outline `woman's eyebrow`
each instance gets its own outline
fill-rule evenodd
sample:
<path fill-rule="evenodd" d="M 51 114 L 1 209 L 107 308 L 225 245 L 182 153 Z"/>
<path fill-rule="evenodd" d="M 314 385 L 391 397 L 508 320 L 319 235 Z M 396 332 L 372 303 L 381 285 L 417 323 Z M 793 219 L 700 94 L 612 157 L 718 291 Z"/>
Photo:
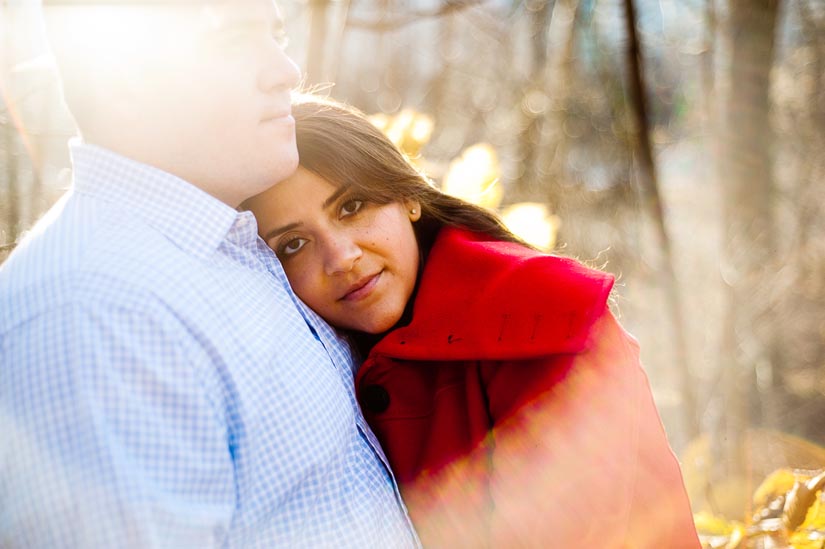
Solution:
<path fill-rule="evenodd" d="M 274 228 L 264 235 L 263 239 L 267 242 L 272 238 L 290 230 L 294 229 L 302 225 L 302 222 L 294 222 L 283 226 Z M 349 190 L 350 186 L 348 185 L 341 185 L 323 202 L 322 207 L 325 209 L 335 202 L 338 198 Z"/>
<path fill-rule="evenodd" d="M 302 224 L 299 222 L 295 222 L 279 227 L 277 227 L 268 232 L 263 238 L 264 241 L 267 242 L 272 238 L 283 233 L 298 227 Z"/>
<path fill-rule="evenodd" d="M 349 185 L 342 185 L 337 188 L 337 190 L 325 200 L 322 206 L 324 209 L 328 207 L 337 200 L 340 196 L 348 191 L 350 187 Z"/>

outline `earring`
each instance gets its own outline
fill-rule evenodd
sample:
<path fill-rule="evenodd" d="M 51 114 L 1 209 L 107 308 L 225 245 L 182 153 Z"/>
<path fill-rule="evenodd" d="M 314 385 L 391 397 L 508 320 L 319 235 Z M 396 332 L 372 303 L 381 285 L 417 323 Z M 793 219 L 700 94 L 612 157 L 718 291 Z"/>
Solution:
<path fill-rule="evenodd" d="M 413 215 L 415 215 L 417 212 L 418 211 L 414 208 L 410 210 L 410 214 Z"/>

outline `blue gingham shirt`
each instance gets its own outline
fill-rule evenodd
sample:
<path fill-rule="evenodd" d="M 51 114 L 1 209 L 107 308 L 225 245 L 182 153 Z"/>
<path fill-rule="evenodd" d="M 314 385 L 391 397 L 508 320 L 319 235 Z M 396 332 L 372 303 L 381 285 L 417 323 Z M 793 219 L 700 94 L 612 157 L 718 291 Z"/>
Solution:
<path fill-rule="evenodd" d="M 241 213 L 174 176 L 93 146 L 73 143 L 74 185 L 0 268 L 0 547 L 406 547 L 419 545 L 383 454 L 360 412 L 353 393 L 353 362 L 346 342 L 293 296 L 277 258 L 256 235 L 256 222 L 249 212 Z"/>

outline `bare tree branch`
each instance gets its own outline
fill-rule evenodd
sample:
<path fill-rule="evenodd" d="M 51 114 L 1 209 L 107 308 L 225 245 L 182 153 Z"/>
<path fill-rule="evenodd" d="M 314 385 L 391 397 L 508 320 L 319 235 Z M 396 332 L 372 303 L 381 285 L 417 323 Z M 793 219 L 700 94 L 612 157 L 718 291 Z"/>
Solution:
<path fill-rule="evenodd" d="M 370 21 L 350 18 L 347 24 L 349 28 L 357 28 L 377 32 L 386 32 L 395 30 L 423 19 L 438 18 L 455 13 L 460 12 L 468 8 L 479 6 L 484 4 L 484 0 L 447 0 L 443 5 L 436 9 L 432 10 L 415 10 L 390 20 L 384 20 L 382 19 Z"/>

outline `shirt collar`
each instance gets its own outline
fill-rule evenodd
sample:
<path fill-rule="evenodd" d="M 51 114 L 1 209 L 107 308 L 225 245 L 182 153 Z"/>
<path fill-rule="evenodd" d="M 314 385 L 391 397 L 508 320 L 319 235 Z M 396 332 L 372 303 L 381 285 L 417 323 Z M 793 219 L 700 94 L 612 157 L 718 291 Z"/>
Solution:
<path fill-rule="evenodd" d="M 69 142 L 74 174 L 73 185 L 76 192 L 116 204 L 128 213 L 140 217 L 179 247 L 202 258 L 210 256 L 231 231 L 231 239 L 239 244 L 254 246 L 257 229 L 254 218 L 250 212 L 239 212 L 193 185 L 167 172 L 122 156 L 107 149 L 84 143 L 78 139 Z"/>

